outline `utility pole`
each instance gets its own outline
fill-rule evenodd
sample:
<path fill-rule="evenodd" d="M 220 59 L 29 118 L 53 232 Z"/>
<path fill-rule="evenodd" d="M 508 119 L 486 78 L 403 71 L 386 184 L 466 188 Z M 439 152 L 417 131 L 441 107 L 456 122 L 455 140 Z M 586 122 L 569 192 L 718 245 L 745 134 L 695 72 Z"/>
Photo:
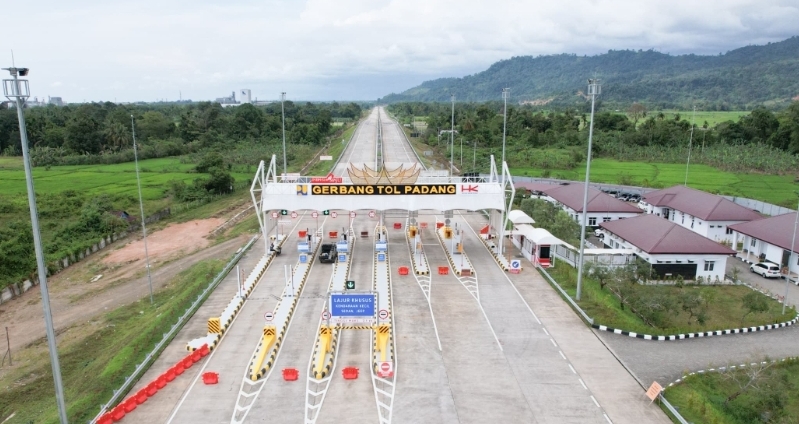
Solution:
<path fill-rule="evenodd" d="M 3 80 L 3 87 L 5 96 L 16 103 L 23 156 L 23 161 L 26 178 L 28 198 L 37 267 L 37 272 L 41 291 L 49 353 L 55 388 L 56 399 L 61 424 L 68 424 L 64 393 L 59 360 L 50 304 L 47 276 L 47 270 L 44 259 L 44 253 L 41 238 L 36 199 L 31 168 L 26 127 L 23 109 L 24 101 L 30 96 L 28 81 L 18 79 L 18 76 L 27 76 L 29 68 L 18 68 L 13 66 L 9 68 L 2 68 L 9 71 L 13 79 Z"/>
<path fill-rule="evenodd" d="M 503 127 L 502 150 L 502 155 L 501 172 L 503 177 L 502 180 L 503 188 L 505 179 L 504 169 L 506 158 L 505 154 L 506 148 L 506 135 L 507 113 L 507 97 L 508 99 L 510 88 L 503 88 L 502 92 L 502 96 L 504 101 L 503 120 Z"/>
<path fill-rule="evenodd" d="M 283 160 L 284 169 L 283 171 L 284 179 L 287 175 L 286 145 L 285 126 L 285 117 L 284 104 L 286 92 L 281 92 L 281 101 L 282 123 L 282 128 Z"/>
<path fill-rule="evenodd" d="M 454 109 L 455 95 L 451 94 L 452 109 L 451 126 L 451 146 L 450 151 L 451 149 L 450 170 L 450 178 L 452 177 L 453 171 L 454 139 Z"/>
<path fill-rule="evenodd" d="M 695 117 L 696 106 L 694 106 L 693 109 L 693 114 L 690 134 L 689 141 L 689 147 L 687 161 L 686 166 L 684 186 L 687 186 L 688 172 L 690 161 L 691 152 L 692 146 L 692 136 L 694 131 L 694 127 Z"/>
<path fill-rule="evenodd" d="M 581 228 L 579 258 L 576 295 L 577 302 L 581 299 L 581 290 L 584 260 L 585 233 L 587 222 L 587 203 L 590 178 L 590 167 L 592 148 L 592 140 L 594 121 L 595 97 L 600 94 L 601 90 L 599 79 L 588 79 L 588 93 L 591 97 L 591 120 L 589 128 L 589 132 L 586 169 L 583 204 Z"/>
<path fill-rule="evenodd" d="M 141 186 L 137 156 L 137 148 L 135 136 L 135 128 L 133 115 L 131 115 L 133 145 L 135 164 L 137 182 L 139 198 L 141 217 L 142 230 L 146 264 L 147 275 L 149 286 L 150 300 L 152 306 L 153 303 L 153 290 L 148 251 L 145 219 L 145 215 L 144 213 Z"/>

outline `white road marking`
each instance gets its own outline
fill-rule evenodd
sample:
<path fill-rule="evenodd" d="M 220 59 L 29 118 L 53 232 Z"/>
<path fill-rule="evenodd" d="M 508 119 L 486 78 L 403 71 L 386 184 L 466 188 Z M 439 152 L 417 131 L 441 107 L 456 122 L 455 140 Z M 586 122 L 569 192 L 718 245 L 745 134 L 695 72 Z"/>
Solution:
<path fill-rule="evenodd" d="M 590 395 L 591 400 L 592 400 L 597 407 L 600 407 L 599 403 L 597 401 L 594 397 L 593 395 Z"/>

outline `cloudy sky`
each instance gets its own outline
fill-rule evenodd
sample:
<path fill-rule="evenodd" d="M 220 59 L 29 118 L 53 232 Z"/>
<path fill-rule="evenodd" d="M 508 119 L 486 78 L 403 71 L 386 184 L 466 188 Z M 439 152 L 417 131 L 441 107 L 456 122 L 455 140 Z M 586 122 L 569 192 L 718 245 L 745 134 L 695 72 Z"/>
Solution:
<path fill-rule="evenodd" d="M 32 96 L 61 96 L 67 102 L 178 99 L 209 100 L 246 87 L 259 99 L 277 99 L 282 90 L 293 100 L 347 100 L 374 99 L 389 93 L 402 91 L 429 79 L 453 76 L 458 77 L 478 72 L 498 60 L 514 56 L 571 53 L 593 55 L 612 49 L 653 49 L 667 54 L 715 54 L 746 45 L 778 41 L 799 34 L 799 2 L 793 0 L 332 0 L 29 0 L 4 2 L 0 24 L 0 65 L 10 66 L 12 48 L 18 65 L 31 68 L 30 79 Z"/>

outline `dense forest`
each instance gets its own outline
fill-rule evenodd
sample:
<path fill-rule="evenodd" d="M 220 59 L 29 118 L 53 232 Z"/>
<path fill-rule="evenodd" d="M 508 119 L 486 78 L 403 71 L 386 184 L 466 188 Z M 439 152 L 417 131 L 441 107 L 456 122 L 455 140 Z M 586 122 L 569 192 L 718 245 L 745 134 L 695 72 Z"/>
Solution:
<path fill-rule="evenodd" d="M 501 98 L 502 88 L 509 87 L 514 104 L 533 100 L 540 104 L 567 106 L 583 103 L 587 78 L 597 76 L 603 84 L 602 100 L 610 104 L 617 105 L 639 102 L 649 104 L 652 109 L 689 109 L 694 105 L 703 110 L 748 110 L 760 106 L 784 106 L 799 94 L 799 83 L 795 70 L 799 68 L 799 36 L 762 46 L 748 46 L 715 56 L 685 55 L 671 55 L 655 51 L 612 50 L 596 56 L 581 56 L 566 54 L 533 57 L 522 56 L 496 62 L 485 71 L 460 78 L 445 78 L 429 81 L 398 94 L 387 95 L 380 101 L 389 103 L 412 101 L 448 102 L 452 93 L 460 101 L 488 101 Z"/>
<path fill-rule="evenodd" d="M 648 112 L 644 105 L 637 103 L 628 107 L 626 113 L 622 112 L 600 110 L 595 114 L 593 151 L 596 156 L 673 163 L 684 162 L 688 143 L 692 140 L 696 150 L 694 161 L 727 170 L 739 172 L 796 173 L 799 166 L 799 102 L 795 102 L 778 113 L 759 107 L 736 121 L 723 122 L 712 127 L 706 122 L 696 122 L 692 131 L 691 115 L 668 118 L 661 112 Z M 560 112 L 542 111 L 532 106 L 509 106 L 507 116 L 507 161 L 511 167 L 571 168 L 583 161 L 588 135 L 589 111 L 569 109 Z M 455 109 L 455 128 L 458 137 L 467 140 L 465 145 L 479 149 L 479 155 L 500 154 L 503 128 L 502 102 L 483 103 L 457 103 Z M 425 120 L 424 132 L 420 130 L 420 136 L 431 145 L 441 144 L 441 138 L 446 142 L 450 134 L 441 132 L 451 129 L 451 104 L 409 102 L 389 105 L 389 110 L 408 126 L 418 117 Z M 547 154 L 543 149 L 568 149 L 571 155 L 557 157 Z"/>

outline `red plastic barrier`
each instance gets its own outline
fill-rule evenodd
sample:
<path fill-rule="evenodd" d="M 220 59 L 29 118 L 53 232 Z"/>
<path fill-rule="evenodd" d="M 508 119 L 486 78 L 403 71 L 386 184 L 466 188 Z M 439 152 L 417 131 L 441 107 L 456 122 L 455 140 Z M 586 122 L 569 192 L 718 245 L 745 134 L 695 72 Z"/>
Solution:
<path fill-rule="evenodd" d="M 419 225 L 420 229 L 427 229 L 428 227 L 428 223 L 426 222 L 420 222 Z"/>
<path fill-rule="evenodd" d="M 183 361 L 181 360 L 171 369 L 174 370 L 174 371 L 176 375 L 180 375 L 184 372 L 185 368 L 183 365 Z"/>
<path fill-rule="evenodd" d="M 138 405 L 135 400 L 136 399 L 130 398 L 126 400 L 125 400 L 122 405 L 125 412 L 125 413 L 129 413 L 135 410 Z"/>
<path fill-rule="evenodd" d="M 486 235 L 484 234 L 489 234 L 489 229 L 491 228 L 487 225 L 480 230 L 480 234 Z"/>
<path fill-rule="evenodd" d="M 334 239 L 338 237 L 338 232 L 336 231 L 330 231 L 329 234 L 329 238 Z"/>
<path fill-rule="evenodd" d="M 441 275 L 448 275 L 449 268 L 445 266 L 439 266 L 438 269 L 438 274 Z"/>
<path fill-rule="evenodd" d="M 145 389 L 142 389 L 134 395 L 137 404 L 141 405 L 142 404 L 147 400 L 149 396 Z"/>
<path fill-rule="evenodd" d="M 110 411 L 100 417 L 97 421 L 97 424 L 111 424 L 113 421 L 113 419 Z"/>
<path fill-rule="evenodd" d="M 172 369 L 167 370 L 164 374 L 165 377 L 167 382 L 169 382 L 173 381 L 176 377 L 176 373 L 173 367 Z"/>
<path fill-rule="evenodd" d="M 409 268 L 405 266 L 400 266 L 398 270 L 400 276 L 401 275 L 408 275 L 409 273 Z"/>
<path fill-rule="evenodd" d="M 208 385 L 217 384 L 218 382 L 218 378 L 219 374 L 214 372 L 207 372 L 202 375 L 202 376 L 204 384 Z"/>
<path fill-rule="evenodd" d="M 207 344 L 204 344 L 198 351 L 200 352 L 201 356 L 205 357 L 206 356 L 210 353 L 210 350 Z"/>
<path fill-rule="evenodd" d="M 184 368 L 185 369 L 189 369 L 194 363 L 191 358 L 192 357 L 188 356 L 181 361 Z"/>
<path fill-rule="evenodd" d="M 197 362 L 202 358 L 202 354 L 198 351 L 200 350 L 195 350 L 190 356 L 190 357 L 193 362 Z"/>
<path fill-rule="evenodd" d="M 299 238 L 305 238 L 307 235 L 307 231 L 305 230 L 301 230 L 298 232 Z"/>
<path fill-rule="evenodd" d="M 167 383 L 166 376 L 164 375 L 160 375 L 154 382 L 156 386 L 159 390 L 165 387 Z"/>
<path fill-rule="evenodd" d="M 342 373 L 344 379 L 358 379 L 359 369 L 355 367 L 347 367 L 343 368 Z"/>
<path fill-rule="evenodd" d="M 296 381 L 298 378 L 299 373 L 297 369 L 295 368 L 285 368 L 282 370 L 282 374 L 285 381 Z"/>
<path fill-rule="evenodd" d="M 159 389 L 157 386 L 156 381 L 149 383 L 143 390 L 146 392 L 147 396 L 152 396 L 156 394 Z"/>
<path fill-rule="evenodd" d="M 396 222 L 393 224 L 393 228 L 396 229 L 401 229 L 402 227 L 402 223 Z"/>
<path fill-rule="evenodd" d="M 444 223 L 442 222 L 436 222 L 436 229 L 439 229 L 443 227 L 444 225 Z"/>
<path fill-rule="evenodd" d="M 124 409 L 123 404 L 121 404 L 116 407 L 110 412 L 111 417 L 114 422 L 117 422 L 122 420 L 126 414 L 126 412 Z"/>

